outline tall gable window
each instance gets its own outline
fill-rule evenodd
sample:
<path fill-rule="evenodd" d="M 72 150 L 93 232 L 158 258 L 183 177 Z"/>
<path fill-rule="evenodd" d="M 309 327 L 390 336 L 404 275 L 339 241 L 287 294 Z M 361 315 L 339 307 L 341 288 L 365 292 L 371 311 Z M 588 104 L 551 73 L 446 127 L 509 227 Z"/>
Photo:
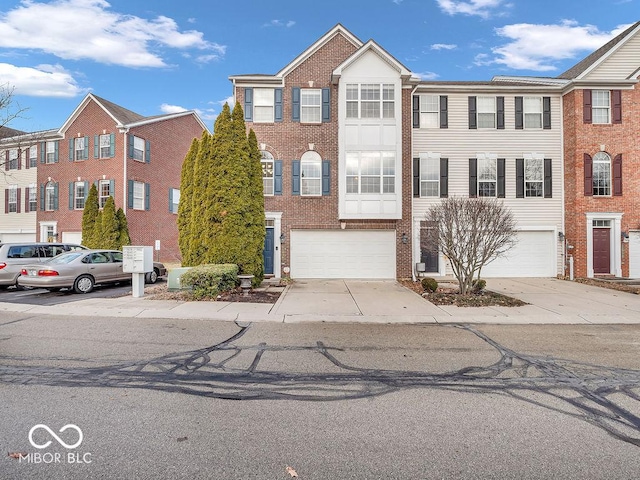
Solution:
<path fill-rule="evenodd" d="M 346 114 L 347 118 L 395 118 L 395 90 L 393 84 L 371 84 L 347 84 L 346 89 Z"/>
<path fill-rule="evenodd" d="M 611 195 L 611 159 L 609 155 L 604 152 L 598 152 L 593 157 L 593 196 L 607 196 Z"/>
<path fill-rule="evenodd" d="M 597 124 L 606 124 L 610 123 L 610 92 L 607 90 L 592 90 L 592 123 Z"/>
<path fill-rule="evenodd" d="M 274 89 L 254 88 L 253 91 L 253 100 L 254 104 L 253 109 L 253 121 L 256 123 L 270 123 L 274 122 Z"/>
<path fill-rule="evenodd" d="M 274 158 L 272 154 L 266 151 L 261 151 L 261 163 L 263 175 L 263 194 L 269 196 L 274 195 Z"/>
<path fill-rule="evenodd" d="M 45 185 L 44 192 L 44 209 L 48 211 L 53 211 L 58 209 L 58 184 L 53 182 L 49 182 Z"/>
<path fill-rule="evenodd" d="M 322 119 L 322 89 L 301 89 L 300 101 L 301 113 L 300 121 L 303 123 L 321 123 Z"/>

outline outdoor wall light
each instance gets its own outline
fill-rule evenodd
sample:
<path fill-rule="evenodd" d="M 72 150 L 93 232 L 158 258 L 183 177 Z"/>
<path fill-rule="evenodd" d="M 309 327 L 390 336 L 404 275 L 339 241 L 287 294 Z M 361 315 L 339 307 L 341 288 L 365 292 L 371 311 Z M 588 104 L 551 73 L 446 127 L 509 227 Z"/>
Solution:
<path fill-rule="evenodd" d="M 406 233 L 403 233 L 401 237 L 401 241 L 403 244 L 407 244 L 408 242 L 408 237 Z"/>
<path fill-rule="evenodd" d="M 284 243 L 286 239 L 285 234 L 283 233 L 281 233 L 280 238 L 280 243 Z"/>
<path fill-rule="evenodd" d="M 629 233 L 624 231 L 621 232 L 621 237 L 623 241 L 628 241 L 629 239 Z"/>
<path fill-rule="evenodd" d="M 563 241 L 565 237 L 564 233 L 560 231 L 559 233 L 558 231 L 558 237 L 559 241 Z"/>

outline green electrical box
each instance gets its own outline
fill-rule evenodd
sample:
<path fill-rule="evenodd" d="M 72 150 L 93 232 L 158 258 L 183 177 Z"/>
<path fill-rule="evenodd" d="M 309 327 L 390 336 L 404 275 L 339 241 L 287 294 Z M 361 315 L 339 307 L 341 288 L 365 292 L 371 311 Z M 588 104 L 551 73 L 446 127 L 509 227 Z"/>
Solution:
<path fill-rule="evenodd" d="M 189 287 L 183 287 L 180 280 L 181 276 L 188 270 L 193 267 L 182 267 L 178 268 L 174 268 L 169 271 L 168 276 L 167 285 L 168 283 L 168 290 L 171 291 L 186 290 L 191 288 Z"/>

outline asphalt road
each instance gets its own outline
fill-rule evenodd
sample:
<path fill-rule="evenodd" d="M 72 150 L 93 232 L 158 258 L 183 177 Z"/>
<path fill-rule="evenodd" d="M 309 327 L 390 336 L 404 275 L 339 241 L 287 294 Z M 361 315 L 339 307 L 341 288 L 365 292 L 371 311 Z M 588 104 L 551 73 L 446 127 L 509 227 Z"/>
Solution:
<path fill-rule="evenodd" d="M 0 450 L 6 453 L 0 462 L 0 479 L 108 478 L 113 479 L 292 479 L 286 469 L 291 466 L 301 479 L 487 478 L 504 479 L 632 479 L 640 475 L 640 326 L 361 325 L 339 324 L 246 324 L 189 320 L 59 317 L 0 314 Z"/>

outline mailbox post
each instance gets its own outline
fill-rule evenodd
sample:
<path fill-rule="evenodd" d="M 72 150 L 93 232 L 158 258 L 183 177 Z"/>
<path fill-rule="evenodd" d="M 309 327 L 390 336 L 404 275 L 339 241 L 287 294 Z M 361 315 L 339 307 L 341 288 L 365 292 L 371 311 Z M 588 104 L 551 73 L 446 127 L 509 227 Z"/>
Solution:
<path fill-rule="evenodd" d="M 145 277 L 145 273 L 153 271 L 153 247 L 149 246 L 123 246 L 123 272 L 128 273 L 132 273 L 132 296 L 136 298 L 144 296 Z"/>

